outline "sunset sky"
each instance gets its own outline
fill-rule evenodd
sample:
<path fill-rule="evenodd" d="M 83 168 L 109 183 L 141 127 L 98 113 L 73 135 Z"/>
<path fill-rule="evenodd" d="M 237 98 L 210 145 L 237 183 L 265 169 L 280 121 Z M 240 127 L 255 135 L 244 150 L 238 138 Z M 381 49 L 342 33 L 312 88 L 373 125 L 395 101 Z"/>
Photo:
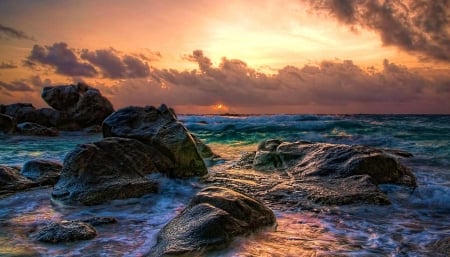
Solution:
<path fill-rule="evenodd" d="M 109 98 L 116 109 L 129 105 L 159 105 L 165 102 L 180 113 L 450 113 L 450 0 L 416 0 L 412 1 L 382 0 L 198 0 L 187 1 L 133 0 L 38 0 L 0 0 L 0 103 L 31 102 L 38 108 L 47 106 L 39 95 L 44 86 L 70 84 L 82 81 L 101 90 L 102 94 Z"/>

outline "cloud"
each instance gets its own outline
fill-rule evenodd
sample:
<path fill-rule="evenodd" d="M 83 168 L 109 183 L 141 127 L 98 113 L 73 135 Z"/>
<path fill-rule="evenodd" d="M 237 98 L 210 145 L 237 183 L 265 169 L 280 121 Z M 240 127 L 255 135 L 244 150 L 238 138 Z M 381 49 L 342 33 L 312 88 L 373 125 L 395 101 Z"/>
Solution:
<path fill-rule="evenodd" d="M 316 65 L 306 65 L 302 67 L 287 66 L 270 75 L 256 71 L 241 60 L 223 58 L 220 64 L 213 66 L 209 58 L 200 49 L 183 58 L 198 63 L 198 69 L 181 71 L 172 69 L 160 69 L 152 68 L 151 79 L 131 80 L 122 81 L 109 90 L 114 92 L 113 99 L 117 107 L 132 104 L 140 105 L 157 104 L 163 102 L 175 106 L 211 106 L 221 103 L 232 107 L 236 112 L 250 110 L 255 110 L 261 112 L 279 112 L 285 110 L 302 112 L 301 106 L 315 106 L 309 112 L 317 111 L 330 113 L 341 112 L 413 112 L 442 112 L 445 108 L 450 109 L 450 104 L 444 103 L 426 109 L 428 105 L 437 103 L 450 96 L 448 89 L 448 82 L 450 78 L 448 71 L 443 71 L 439 76 L 435 75 L 428 77 L 410 70 L 406 67 L 384 60 L 381 70 L 364 68 L 354 64 L 351 60 L 339 61 L 324 61 Z M 189 109 L 183 111 L 189 113 Z"/>
<path fill-rule="evenodd" d="M 148 77 L 150 74 L 150 68 L 145 60 L 151 58 L 149 50 L 145 52 L 141 55 L 134 55 L 124 54 L 112 48 L 92 50 L 86 49 L 70 49 L 66 43 L 62 42 L 48 46 L 34 45 L 30 54 L 23 62 L 24 65 L 35 70 L 39 70 L 40 65 L 46 65 L 54 68 L 56 73 L 73 77 L 98 77 L 101 75 L 105 78 L 113 79 L 136 78 Z M 156 57 L 159 54 L 154 53 Z"/>
<path fill-rule="evenodd" d="M 429 59 L 450 62 L 450 4 L 448 0 L 435 0 L 431 1 L 421 0 L 409 0 L 405 1 L 387 0 L 316 0 L 307 0 L 315 10 L 321 13 L 326 13 L 332 16 L 342 23 L 351 26 L 351 28 L 356 30 L 360 27 L 372 30 L 379 34 L 383 43 L 388 46 L 395 46 L 405 51 L 415 53 L 425 59 Z"/>
<path fill-rule="evenodd" d="M 18 66 L 12 62 L 1 62 L 0 65 L 0 69 L 14 69 L 18 68 Z"/>
<path fill-rule="evenodd" d="M 82 50 L 80 57 L 83 59 L 88 61 L 92 64 L 100 68 L 103 73 L 104 77 L 113 79 L 122 78 L 132 78 L 147 77 L 149 74 L 149 68 L 147 64 L 137 57 L 129 55 L 125 55 L 121 57 L 118 52 L 111 48 L 109 49 L 103 49 L 91 51 L 87 49 Z"/>
<path fill-rule="evenodd" d="M 22 39 L 35 41 L 34 37 L 28 35 L 24 32 L 11 27 L 3 26 L 5 25 L 0 24 L 0 39 L 4 38 L 5 37 L 7 38 Z"/>
<path fill-rule="evenodd" d="M 10 83 L 5 83 L 7 82 L 0 81 L 0 90 L 10 92 L 30 92 L 34 91 L 34 88 L 27 83 L 26 81 L 22 80 L 17 80 Z"/>
<path fill-rule="evenodd" d="M 60 43 L 55 43 L 51 46 L 46 46 L 34 45 L 30 55 L 29 55 L 25 61 L 28 66 L 32 67 L 38 64 L 48 65 L 55 68 L 56 73 L 64 75 L 73 76 L 95 77 L 98 73 L 97 71 L 91 64 L 87 63 L 81 62 L 73 50 L 68 48 L 67 44 L 63 42 Z"/>

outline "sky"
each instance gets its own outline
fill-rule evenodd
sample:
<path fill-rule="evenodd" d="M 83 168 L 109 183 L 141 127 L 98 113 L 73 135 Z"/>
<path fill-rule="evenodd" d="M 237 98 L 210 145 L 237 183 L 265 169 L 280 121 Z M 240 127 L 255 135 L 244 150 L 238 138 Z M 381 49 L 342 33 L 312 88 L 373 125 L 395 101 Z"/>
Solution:
<path fill-rule="evenodd" d="M 42 0 L 38 1 L 18 0 L 1 0 L 0 5 L 0 104 L 23 102 L 31 103 L 37 108 L 48 107 L 40 96 L 43 87 L 72 84 L 82 82 L 99 89 L 113 104 L 116 109 L 131 105 L 139 106 L 167 104 L 175 109 L 177 113 L 246 113 L 261 114 L 284 113 L 339 114 L 350 113 L 425 114 L 450 114 L 450 0 L 213 0 L 169 0 L 165 1 L 155 0 Z"/>

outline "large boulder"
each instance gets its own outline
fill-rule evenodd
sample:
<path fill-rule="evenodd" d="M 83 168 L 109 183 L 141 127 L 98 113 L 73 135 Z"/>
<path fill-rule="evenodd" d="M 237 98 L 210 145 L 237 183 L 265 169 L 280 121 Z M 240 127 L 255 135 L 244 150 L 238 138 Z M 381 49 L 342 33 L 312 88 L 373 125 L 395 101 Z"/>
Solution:
<path fill-rule="evenodd" d="M 206 183 L 218 186 L 223 186 L 240 191 L 263 200 L 272 208 L 284 210 L 315 209 L 325 205 L 366 204 L 386 205 L 390 203 L 389 198 L 377 186 L 384 183 L 392 183 L 416 187 L 415 177 L 407 167 L 400 163 L 400 158 L 411 157 L 411 154 L 399 150 L 377 149 L 368 147 L 306 142 L 302 141 L 291 143 L 274 140 L 267 140 L 259 144 L 257 151 L 243 153 L 242 158 L 233 165 L 232 169 L 215 172 L 205 179 Z"/>
<path fill-rule="evenodd" d="M 50 137 L 57 136 L 59 135 L 59 131 L 55 128 L 50 128 L 36 123 L 28 122 L 24 122 L 17 124 L 16 129 L 20 134 L 34 136 L 46 136 Z"/>
<path fill-rule="evenodd" d="M 363 146 L 354 146 L 339 144 L 315 143 L 304 141 L 299 141 L 291 143 L 274 140 L 269 140 L 260 144 L 257 150 L 253 163 L 253 167 L 257 170 L 267 171 L 279 169 L 287 169 L 293 174 L 300 177 L 324 177 L 343 178 L 355 175 L 369 175 L 377 185 L 386 183 L 401 184 L 414 187 L 417 185 L 415 177 L 407 167 L 400 163 L 394 151 L 389 151 Z"/>
<path fill-rule="evenodd" d="M 19 168 L 0 165 L 0 195 L 11 193 L 31 188 L 36 186 L 37 184 L 31 180 L 23 176 L 19 173 L 20 169 Z"/>
<path fill-rule="evenodd" d="M 59 180 L 54 187 L 52 194 L 52 200 L 68 204 L 81 204 L 90 205 L 99 204 L 109 200 L 133 197 L 139 197 L 147 193 L 156 192 L 158 188 L 156 183 L 146 177 L 147 174 L 166 169 L 171 165 L 171 161 L 161 154 L 155 149 L 134 139 L 110 137 L 94 143 L 78 145 L 74 150 L 67 154 L 64 160 L 61 176 Z"/>
<path fill-rule="evenodd" d="M 5 114 L 0 114 L 0 132 L 4 133 L 5 134 L 9 134 L 14 133 L 16 126 L 16 122 L 15 118 Z"/>
<path fill-rule="evenodd" d="M 164 105 L 161 105 L 158 109 L 152 106 L 142 107 L 126 107 L 115 112 L 105 119 L 102 126 L 103 137 L 114 137 L 133 138 L 152 146 L 156 148 L 171 159 L 174 166 L 170 169 L 161 171 L 171 177 L 182 177 L 199 176 L 207 174 L 207 169 L 203 160 L 197 149 L 196 143 L 194 139 L 187 129 L 177 119 L 175 113 Z"/>
<path fill-rule="evenodd" d="M 67 114 L 70 120 L 75 122 L 82 128 L 102 123 L 103 120 L 114 111 L 113 107 L 109 100 L 102 96 L 99 90 L 82 83 L 78 83 L 77 85 L 66 85 L 51 87 L 45 87 L 42 92 L 42 97 L 50 106 L 59 111 Z"/>
<path fill-rule="evenodd" d="M 32 160 L 25 163 L 20 172 L 24 176 L 42 186 L 45 185 L 54 185 L 59 179 L 62 167 L 60 163 L 52 161 L 47 160 L 35 159 L 37 160 Z"/>
<path fill-rule="evenodd" d="M 229 189 L 218 187 L 208 187 L 199 192 L 192 200 L 188 207 L 161 229 L 157 236 L 157 243 L 146 256 L 158 257 L 156 256 L 189 255 L 193 255 L 197 252 L 223 248 L 225 247 L 238 236 L 247 235 L 251 233 L 276 224 L 276 219 L 272 211 L 257 200 L 245 195 Z"/>

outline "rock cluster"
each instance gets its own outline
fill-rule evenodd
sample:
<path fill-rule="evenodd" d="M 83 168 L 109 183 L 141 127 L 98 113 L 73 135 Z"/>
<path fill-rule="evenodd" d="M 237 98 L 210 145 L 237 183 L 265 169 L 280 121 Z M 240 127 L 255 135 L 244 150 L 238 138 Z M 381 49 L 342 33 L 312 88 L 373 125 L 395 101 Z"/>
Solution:
<path fill-rule="evenodd" d="M 233 189 L 240 190 L 248 194 L 264 200 L 275 208 L 285 208 L 294 209 L 312 207 L 316 204 L 327 205 L 338 205 L 358 203 L 375 204 L 390 204 L 389 198 L 378 188 L 378 185 L 388 183 L 405 185 L 413 188 L 417 186 L 415 177 L 409 169 L 399 162 L 400 158 L 411 157 L 408 153 L 361 146 L 356 146 L 299 141 L 291 143 L 278 140 L 266 140 L 259 145 L 257 151 L 243 154 L 243 158 L 236 163 L 235 169 L 211 174 L 205 182 L 220 186 L 225 185 Z M 241 170 L 247 168 L 247 173 Z"/>
<path fill-rule="evenodd" d="M 32 104 L 26 103 L 19 103 L 7 105 L 0 105 L 0 132 L 7 134 L 17 133 L 26 135 L 45 136 L 58 136 L 58 130 L 79 130 L 96 125 L 100 125 L 106 117 L 114 111 L 112 104 L 96 89 L 83 83 L 79 83 L 75 85 L 66 85 L 51 87 L 44 87 L 42 94 L 42 98 L 53 108 L 46 108 L 36 109 Z"/>
<path fill-rule="evenodd" d="M 53 185 L 59 178 L 62 166 L 61 164 L 56 162 L 45 160 L 41 160 L 37 159 L 25 163 L 22 169 L 16 167 L 12 167 L 0 165 L 0 196 L 4 194 L 12 193 L 35 187 L 49 185 Z"/>
<path fill-rule="evenodd" d="M 170 177 L 183 178 L 195 176 L 203 176 L 208 172 L 204 162 L 197 148 L 197 144 L 191 134 L 177 119 L 174 111 L 162 104 L 158 109 L 152 106 L 142 107 L 127 107 L 114 112 L 104 120 L 102 128 L 104 139 L 93 143 L 79 145 L 67 155 L 64 161 L 61 177 L 54 187 L 52 194 L 52 200 L 66 204 L 81 204 L 88 205 L 99 204 L 114 199 L 120 199 L 139 196 L 158 191 L 158 185 L 147 176 L 156 172 L 162 173 Z"/>

